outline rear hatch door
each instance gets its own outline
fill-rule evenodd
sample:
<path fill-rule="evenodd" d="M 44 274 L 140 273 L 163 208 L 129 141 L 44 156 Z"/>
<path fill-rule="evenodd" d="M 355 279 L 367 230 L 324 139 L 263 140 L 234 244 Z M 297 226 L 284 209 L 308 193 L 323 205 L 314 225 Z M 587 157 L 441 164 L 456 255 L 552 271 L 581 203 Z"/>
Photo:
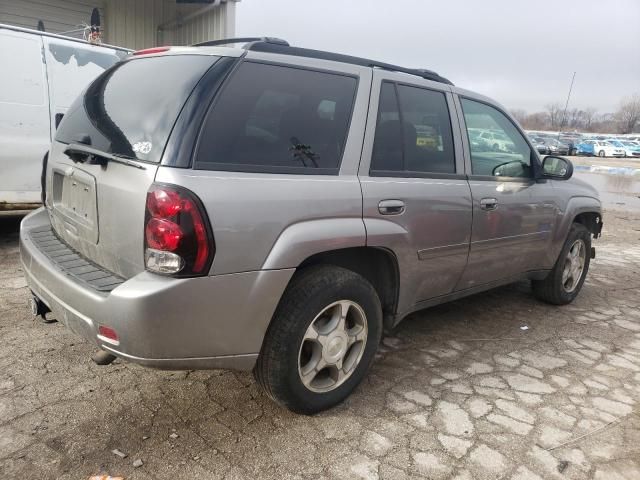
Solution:
<path fill-rule="evenodd" d="M 139 57 L 119 63 L 99 76 L 72 105 L 61 123 L 50 152 L 47 175 L 47 204 L 53 228 L 57 235 L 74 249 L 96 264 L 116 274 L 128 278 L 144 270 L 143 243 L 146 194 L 153 181 L 171 130 L 187 99 L 202 76 L 220 57 L 182 54 Z"/>

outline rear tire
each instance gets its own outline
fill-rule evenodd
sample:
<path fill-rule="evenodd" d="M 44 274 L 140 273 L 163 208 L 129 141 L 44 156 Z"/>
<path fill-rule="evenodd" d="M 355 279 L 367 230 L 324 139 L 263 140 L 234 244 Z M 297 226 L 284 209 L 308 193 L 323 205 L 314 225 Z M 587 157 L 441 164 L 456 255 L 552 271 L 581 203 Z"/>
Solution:
<path fill-rule="evenodd" d="M 591 255 L 591 233 L 583 224 L 573 223 L 561 252 L 552 270 L 544 280 L 532 280 L 533 295 L 544 302 L 556 305 L 564 305 L 570 303 L 576 298 L 582 287 L 589 269 Z M 580 251 L 584 255 L 579 261 L 575 259 L 577 253 L 580 257 Z"/>
<path fill-rule="evenodd" d="M 296 274 L 281 299 L 268 330 L 254 372 L 255 378 L 271 399 L 295 413 L 312 414 L 333 407 L 348 397 L 364 377 L 372 362 L 381 338 L 383 328 L 381 303 L 374 288 L 364 277 L 349 270 L 329 265 L 311 266 Z"/>
<path fill-rule="evenodd" d="M 606 151 L 602 150 L 598 152 L 598 156 L 602 158 L 606 157 L 605 156 L 605 152 Z"/>

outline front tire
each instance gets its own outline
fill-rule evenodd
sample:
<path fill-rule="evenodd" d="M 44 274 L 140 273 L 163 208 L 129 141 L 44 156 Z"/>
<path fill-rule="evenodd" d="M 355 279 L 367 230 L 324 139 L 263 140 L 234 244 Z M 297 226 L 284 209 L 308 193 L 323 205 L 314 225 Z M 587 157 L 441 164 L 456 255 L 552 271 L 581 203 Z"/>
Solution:
<path fill-rule="evenodd" d="M 590 263 L 591 254 L 591 233 L 583 224 L 573 223 L 562 250 L 553 269 L 544 280 L 532 280 L 533 295 L 544 302 L 556 305 L 564 305 L 572 302 L 577 296 L 581 289 L 587 275 Z"/>
<path fill-rule="evenodd" d="M 381 338 L 383 328 L 381 303 L 373 286 L 362 276 L 349 270 L 329 265 L 308 267 L 294 277 L 279 304 L 265 338 L 254 372 L 257 381 L 271 399 L 296 413 L 311 414 L 333 407 L 348 397 L 364 377 L 373 359 Z"/>

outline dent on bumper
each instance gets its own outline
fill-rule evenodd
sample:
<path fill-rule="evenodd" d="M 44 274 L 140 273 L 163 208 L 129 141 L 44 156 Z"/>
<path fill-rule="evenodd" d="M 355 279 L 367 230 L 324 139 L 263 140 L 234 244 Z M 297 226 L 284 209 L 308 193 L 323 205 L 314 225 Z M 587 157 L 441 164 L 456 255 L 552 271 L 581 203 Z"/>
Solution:
<path fill-rule="evenodd" d="M 49 222 L 47 212 L 42 208 L 27 216 L 22 222 L 20 236 L 20 251 L 26 279 L 33 292 L 47 304 L 57 318 L 74 332 L 121 357 L 147 366 L 169 369 L 228 368 L 252 369 L 267 328 L 277 304 L 293 273 L 294 269 L 259 271 L 185 279 L 173 279 L 143 271 L 105 295 L 80 284 L 70 278 L 37 249 L 28 236 L 30 230 Z M 117 331 L 119 339 L 118 345 L 97 336 L 99 325 L 109 326 Z"/>

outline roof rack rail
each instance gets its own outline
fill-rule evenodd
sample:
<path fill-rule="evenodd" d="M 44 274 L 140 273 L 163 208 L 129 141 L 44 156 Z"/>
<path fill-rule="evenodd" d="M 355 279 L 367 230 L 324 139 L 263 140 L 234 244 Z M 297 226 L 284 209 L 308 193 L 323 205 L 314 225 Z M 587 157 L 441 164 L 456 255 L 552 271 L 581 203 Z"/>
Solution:
<path fill-rule="evenodd" d="M 215 46 L 231 44 L 236 43 L 246 43 L 245 48 L 250 49 L 251 45 L 255 42 L 259 42 L 263 43 L 274 44 L 288 47 L 289 43 L 286 41 L 278 38 L 272 37 L 239 37 L 237 38 L 232 38 L 209 41 L 199 43 L 192 45 L 197 47 L 208 46 Z"/>
<path fill-rule="evenodd" d="M 247 46 L 247 50 L 282 54 L 335 61 L 345 63 L 405 73 L 418 76 L 433 81 L 453 85 L 452 82 L 433 71 L 425 69 L 412 69 L 364 58 L 318 50 L 295 47 L 274 43 L 256 41 Z"/>
<path fill-rule="evenodd" d="M 425 79 L 450 85 L 454 85 L 452 82 L 433 71 L 426 69 L 413 69 L 359 57 L 291 46 L 284 40 L 272 37 L 246 37 L 242 38 L 233 38 L 202 42 L 192 46 L 215 46 L 236 43 L 245 43 L 243 48 L 247 50 L 281 54 L 311 58 L 327 60 L 404 73 L 421 77 Z"/>

